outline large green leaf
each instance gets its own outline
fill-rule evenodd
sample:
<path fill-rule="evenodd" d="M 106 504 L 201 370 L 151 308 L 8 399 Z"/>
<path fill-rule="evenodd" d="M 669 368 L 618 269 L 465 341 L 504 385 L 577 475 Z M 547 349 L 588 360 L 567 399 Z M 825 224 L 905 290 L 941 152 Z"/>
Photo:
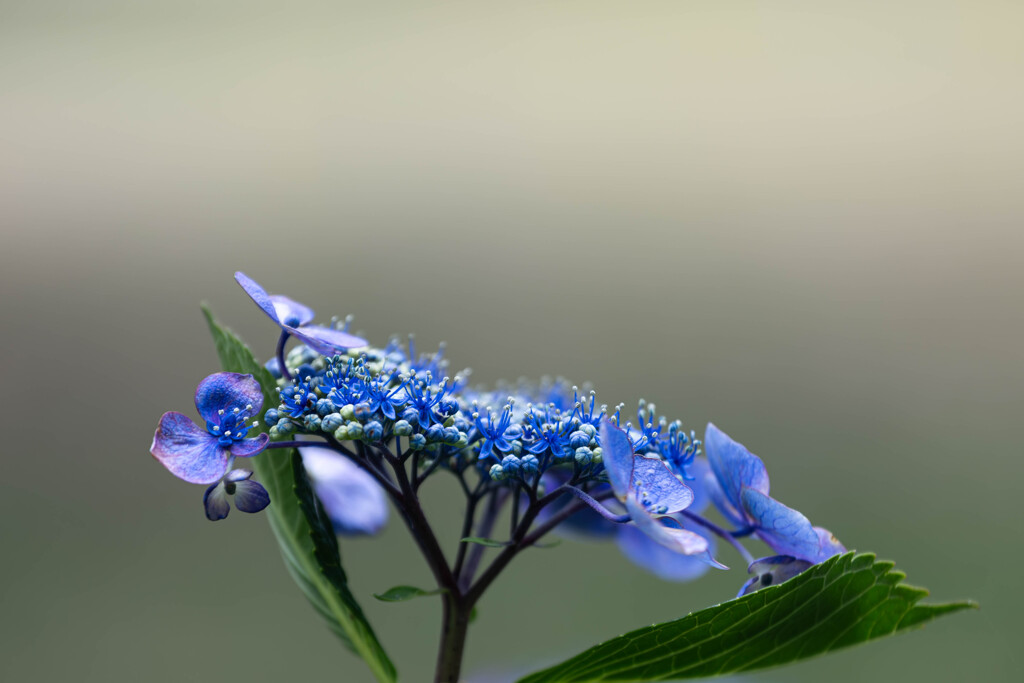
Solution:
<path fill-rule="evenodd" d="M 396 672 L 349 588 L 341 562 L 337 540 L 326 514 L 311 488 L 299 455 L 294 449 L 274 449 L 265 451 L 251 461 L 255 474 L 270 495 L 271 503 L 266 512 L 290 574 L 316 609 L 345 644 L 364 660 L 380 681 L 396 681 Z M 205 305 L 203 309 L 210 328 L 222 366 L 227 371 L 252 374 L 263 389 L 265 406 L 275 406 L 278 402 L 274 380 L 267 370 L 257 362 L 250 350 L 229 330 L 219 325 Z"/>
<path fill-rule="evenodd" d="M 816 565 L 788 581 L 672 621 L 637 630 L 598 645 L 558 665 L 523 678 L 520 683 L 560 683 L 591 681 L 644 681 L 698 678 L 770 667 L 799 660 L 916 627 L 938 616 L 977 605 L 969 601 L 934 605 L 916 604 L 929 592 L 900 583 L 906 575 L 892 569 L 892 562 L 876 561 L 874 555 L 849 552 Z"/>

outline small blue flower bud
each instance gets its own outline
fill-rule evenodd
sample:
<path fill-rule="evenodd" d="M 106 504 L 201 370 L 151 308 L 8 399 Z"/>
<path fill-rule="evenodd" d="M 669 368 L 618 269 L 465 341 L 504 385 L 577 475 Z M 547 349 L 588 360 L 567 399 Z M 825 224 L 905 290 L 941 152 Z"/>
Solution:
<path fill-rule="evenodd" d="M 361 439 L 363 436 L 364 429 L 362 424 L 356 421 L 352 421 L 347 424 L 347 431 L 350 439 Z"/>
<path fill-rule="evenodd" d="M 336 407 L 329 399 L 319 399 L 316 404 L 316 413 L 322 418 L 336 411 Z"/>
<path fill-rule="evenodd" d="M 264 420 L 265 424 L 272 425 L 276 425 L 280 419 L 280 414 L 277 409 L 271 408 L 266 411 L 264 415 Z"/>
<path fill-rule="evenodd" d="M 373 413 L 370 406 L 365 403 L 359 403 L 354 408 L 354 415 L 356 420 L 363 422 L 368 420 L 372 417 Z"/>
<path fill-rule="evenodd" d="M 409 448 L 413 450 L 422 450 L 427 446 L 427 438 L 422 433 L 415 433 L 409 439 Z"/>
<path fill-rule="evenodd" d="M 318 416 L 312 415 L 305 415 L 303 421 L 304 430 L 311 432 L 319 431 L 321 426 L 321 420 Z"/>
<path fill-rule="evenodd" d="M 501 466 L 507 476 L 512 476 L 519 472 L 521 464 L 521 462 L 519 458 L 513 455 L 509 455 L 502 458 Z"/>
<path fill-rule="evenodd" d="M 438 412 L 442 415 L 447 416 L 454 415 L 459 409 L 459 405 L 456 400 L 448 398 L 440 401 L 437 407 Z"/>
<path fill-rule="evenodd" d="M 276 428 L 280 434 L 285 435 L 293 434 L 297 429 L 296 425 L 286 418 L 283 418 L 277 423 Z"/>
<path fill-rule="evenodd" d="M 393 427 L 393 431 L 396 436 L 410 436 L 413 432 L 413 427 L 408 420 L 403 419 L 396 422 Z"/>
<path fill-rule="evenodd" d="M 459 439 L 452 445 L 455 447 L 461 449 L 468 447 L 468 436 L 465 432 L 460 432 Z"/>
<path fill-rule="evenodd" d="M 498 481 L 505 479 L 505 473 L 501 464 L 494 464 L 489 471 L 489 475 L 493 480 Z"/>
<path fill-rule="evenodd" d="M 582 430 L 575 431 L 570 434 L 569 441 L 569 446 L 574 450 L 590 446 L 591 436 L 581 429 Z"/>
<path fill-rule="evenodd" d="M 383 436 L 383 427 L 378 421 L 370 421 L 363 427 L 363 434 L 367 441 L 376 442 L 380 440 Z"/>
<path fill-rule="evenodd" d="M 520 460 L 522 471 L 526 474 L 535 474 L 539 469 L 539 460 L 533 455 L 528 454 Z"/>
<path fill-rule="evenodd" d="M 597 430 L 592 424 L 586 423 L 580 426 L 579 431 L 581 431 L 588 435 L 589 438 L 593 439 L 597 435 Z"/>
<path fill-rule="evenodd" d="M 461 435 L 458 429 L 452 426 L 444 428 L 442 441 L 449 445 L 453 445 L 459 441 Z"/>
<path fill-rule="evenodd" d="M 431 442 L 439 442 L 444 440 L 444 428 L 440 425 L 434 424 L 427 430 L 426 435 L 427 440 Z"/>
<path fill-rule="evenodd" d="M 345 424 L 345 421 L 339 413 L 331 413 L 323 418 L 321 422 L 321 430 L 325 432 L 333 432 Z"/>
<path fill-rule="evenodd" d="M 401 413 L 401 419 L 413 425 L 419 424 L 419 414 L 415 409 L 409 408 Z"/>
<path fill-rule="evenodd" d="M 523 449 L 523 445 L 521 441 L 517 440 L 513 440 L 510 444 L 512 448 L 512 454 L 518 456 L 522 454 Z"/>
<path fill-rule="evenodd" d="M 588 466 L 592 461 L 592 452 L 590 448 L 586 447 L 581 447 L 575 451 L 575 462 L 581 466 Z"/>

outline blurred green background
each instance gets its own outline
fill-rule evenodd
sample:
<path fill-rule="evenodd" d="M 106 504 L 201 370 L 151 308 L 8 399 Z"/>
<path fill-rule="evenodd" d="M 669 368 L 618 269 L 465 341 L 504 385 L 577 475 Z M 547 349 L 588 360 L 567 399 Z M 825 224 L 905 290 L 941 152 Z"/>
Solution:
<path fill-rule="evenodd" d="M 423 346 L 447 340 L 455 367 L 473 366 L 477 382 L 556 374 L 595 383 L 602 401 L 635 403 L 642 395 L 699 431 L 710 418 L 767 460 L 776 496 L 834 531 L 849 546 L 890 558 L 938 599 L 975 598 L 983 609 L 936 622 L 922 631 L 754 677 L 760 681 L 1021 681 L 1021 419 L 1024 402 L 1024 181 L 1022 4 L 1014 2 L 629 2 L 405 3 L 55 0 L 0 3 L 0 266 L 5 434 L 0 485 L 0 679 L 7 681 L 368 681 L 364 668 L 335 641 L 287 577 L 265 519 L 237 514 L 216 525 L 202 518 L 201 490 L 168 476 L 146 453 L 159 415 L 168 409 L 189 412 L 197 380 L 218 368 L 197 304 L 204 299 L 264 357 L 273 351 L 275 330 L 231 280 L 237 268 L 329 315 L 350 313 L 373 340 L 414 330 Z M 468 680 L 500 680 L 576 652 L 597 640 L 729 599 L 744 579 L 740 561 L 726 549 L 720 556 L 735 568 L 692 584 L 666 584 L 631 566 L 612 546 L 566 544 L 523 556 L 485 598 L 469 644 Z M 398 583 L 429 586 L 428 573 L 395 520 L 381 538 L 342 544 L 351 582 L 407 682 L 429 679 L 440 611 L 432 600 L 382 605 L 368 596 Z M 426 495 L 454 544 L 453 488 L 439 478 Z"/>

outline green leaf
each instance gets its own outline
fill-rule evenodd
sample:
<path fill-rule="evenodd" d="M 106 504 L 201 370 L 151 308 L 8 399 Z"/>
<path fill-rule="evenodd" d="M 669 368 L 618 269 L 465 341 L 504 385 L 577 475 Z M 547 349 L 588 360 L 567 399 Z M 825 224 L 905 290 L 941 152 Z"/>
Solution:
<path fill-rule="evenodd" d="M 338 542 L 325 511 L 313 492 L 296 449 L 274 449 L 265 451 L 250 461 L 257 477 L 270 495 L 271 503 L 266 512 L 290 574 L 314 607 L 325 619 L 331 629 L 348 647 L 365 661 L 378 680 L 392 683 L 397 679 L 396 671 L 347 585 L 347 578 L 341 564 Z M 217 323 L 208 307 L 202 308 L 210 328 L 222 366 L 227 371 L 252 374 L 263 388 L 265 407 L 277 406 L 276 382 L 269 373 L 254 357 L 250 350 L 231 332 Z M 268 425 L 261 425 L 261 430 L 268 430 Z"/>
<path fill-rule="evenodd" d="M 644 681 L 695 678 L 759 669 L 796 661 L 919 626 L 943 614 L 978 606 L 969 601 L 934 605 L 916 604 L 929 592 L 902 584 L 905 574 L 892 570 L 892 562 L 876 561 L 874 555 L 849 552 L 816 565 L 788 581 L 672 621 L 633 631 L 598 645 L 558 665 L 523 678 L 520 683 L 561 683 L 591 681 Z"/>
<path fill-rule="evenodd" d="M 491 539 L 476 537 L 466 537 L 461 539 L 461 542 L 466 543 L 472 543 L 488 547 L 504 547 L 510 545 L 510 543 L 506 541 L 499 541 Z"/>
<path fill-rule="evenodd" d="M 392 588 L 381 594 L 372 594 L 376 599 L 386 602 L 400 602 L 419 597 L 438 595 L 444 591 L 440 589 L 428 591 L 411 586 L 401 585 Z"/>

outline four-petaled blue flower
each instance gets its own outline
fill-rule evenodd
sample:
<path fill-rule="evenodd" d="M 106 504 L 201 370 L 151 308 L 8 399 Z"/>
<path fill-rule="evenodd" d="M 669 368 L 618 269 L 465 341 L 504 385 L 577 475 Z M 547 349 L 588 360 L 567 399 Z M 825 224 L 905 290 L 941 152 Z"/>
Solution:
<path fill-rule="evenodd" d="M 266 433 L 250 438 L 248 420 L 259 413 L 263 403 L 262 389 L 252 375 L 223 372 L 207 376 L 196 389 L 195 404 L 198 412 L 205 422 L 205 429 L 198 426 L 188 417 L 178 412 L 167 412 L 161 418 L 149 451 L 163 466 L 180 479 L 194 484 L 213 484 L 204 496 L 209 519 L 221 519 L 227 515 L 226 494 L 235 495 L 238 508 L 250 512 L 260 511 L 270 502 L 265 490 L 257 483 L 248 480 L 251 473 L 231 469 L 234 458 L 254 456 L 264 450 L 270 440 Z"/>
<path fill-rule="evenodd" d="M 826 529 L 813 526 L 803 514 L 784 505 L 769 496 L 769 481 L 765 466 L 760 459 L 709 422 L 705 435 L 705 447 L 711 471 L 705 480 L 711 498 L 724 516 L 742 530 L 751 530 L 777 553 L 815 564 L 846 550 L 844 546 Z"/>
<path fill-rule="evenodd" d="M 685 529 L 666 526 L 658 518 L 685 510 L 694 500 L 694 492 L 674 475 L 663 460 L 635 454 L 628 435 L 606 418 L 601 420 L 599 431 L 603 460 L 611 486 L 616 496 L 625 506 L 626 510 L 635 526 L 657 543 L 677 553 L 698 558 L 712 566 L 726 568 L 711 557 L 708 540 L 704 536 Z"/>
<path fill-rule="evenodd" d="M 304 446 L 299 448 L 303 463 L 316 492 L 330 519 L 336 533 L 348 535 L 366 535 L 378 533 L 384 526 L 388 517 L 387 495 L 373 477 L 348 458 L 328 448 L 313 446 Z"/>
<path fill-rule="evenodd" d="M 228 498 L 233 497 L 237 508 L 243 512 L 254 513 L 261 511 L 269 505 L 270 498 L 263 486 L 256 482 L 251 480 L 252 471 L 236 469 L 230 471 L 218 482 L 210 485 L 204 494 L 204 505 L 207 518 L 214 521 L 226 518 L 229 512 Z"/>
<path fill-rule="evenodd" d="M 321 354 L 331 356 L 351 348 L 367 346 L 366 340 L 333 328 L 309 324 L 314 317 L 314 311 L 308 307 L 281 295 L 270 295 L 256 282 L 241 272 L 235 272 L 235 280 L 260 308 L 260 309 L 286 332 Z"/>

